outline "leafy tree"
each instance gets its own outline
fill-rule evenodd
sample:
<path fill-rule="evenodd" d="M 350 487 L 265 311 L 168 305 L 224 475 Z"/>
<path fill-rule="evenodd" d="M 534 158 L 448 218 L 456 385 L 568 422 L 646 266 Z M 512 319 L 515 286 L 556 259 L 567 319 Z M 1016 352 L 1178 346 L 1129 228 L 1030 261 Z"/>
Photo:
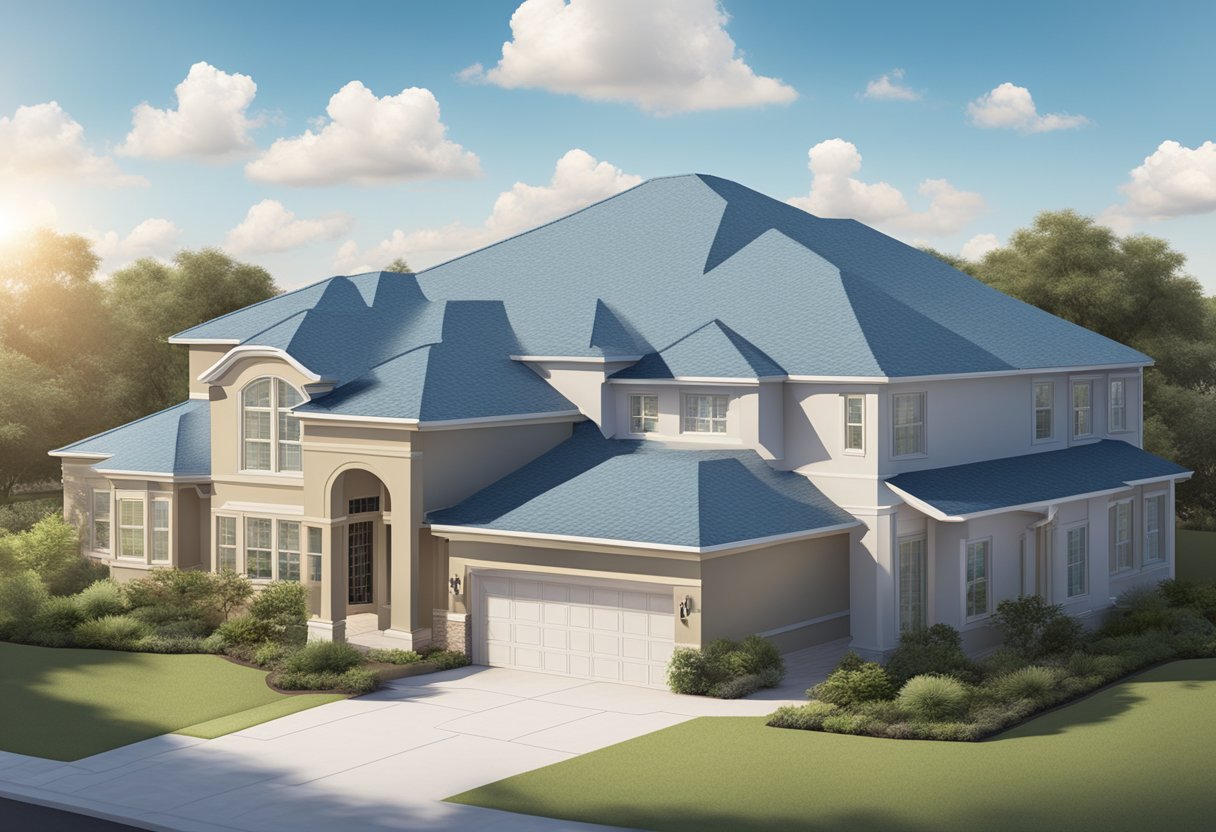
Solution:
<path fill-rule="evenodd" d="M 54 373 L 22 354 L 0 346 L 0 419 L 0 498 L 8 498 L 17 484 L 53 477 L 58 461 L 46 455 L 47 451 L 58 445 L 63 436 L 62 426 L 72 399 Z"/>
<path fill-rule="evenodd" d="M 398 257 L 385 267 L 385 271 L 407 274 L 413 273 L 413 271 L 404 257 Z"/>

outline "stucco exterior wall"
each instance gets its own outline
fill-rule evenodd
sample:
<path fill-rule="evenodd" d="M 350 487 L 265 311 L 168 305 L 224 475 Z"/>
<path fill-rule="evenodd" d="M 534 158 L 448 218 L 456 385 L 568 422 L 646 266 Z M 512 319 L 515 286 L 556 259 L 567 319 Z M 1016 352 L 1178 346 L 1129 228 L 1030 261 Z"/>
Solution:
<path fill-rule="evenodd" d="M 189 391 L 192 397 L 205 397 L 208 393 L 208 384 L 198 380 L 201 374 L 216 363 L 231 349 L 233 345 L 189 345 Z"/>

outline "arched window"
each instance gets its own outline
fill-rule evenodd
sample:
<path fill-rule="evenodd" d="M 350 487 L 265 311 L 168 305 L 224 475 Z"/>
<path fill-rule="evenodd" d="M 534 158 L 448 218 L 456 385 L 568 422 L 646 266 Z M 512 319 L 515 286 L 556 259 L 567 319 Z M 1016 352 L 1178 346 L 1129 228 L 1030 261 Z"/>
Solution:
<path fill-rule="evenodd" d="M 260 378 L 246 385 L 241 394 L 242 418 L 242 466 L 243 470 L 264 471 L 297 472 L 302 470 L 299 421 L 289 409 L 303 401 L 302 395 L 290 384 L 280 379 Z"/>

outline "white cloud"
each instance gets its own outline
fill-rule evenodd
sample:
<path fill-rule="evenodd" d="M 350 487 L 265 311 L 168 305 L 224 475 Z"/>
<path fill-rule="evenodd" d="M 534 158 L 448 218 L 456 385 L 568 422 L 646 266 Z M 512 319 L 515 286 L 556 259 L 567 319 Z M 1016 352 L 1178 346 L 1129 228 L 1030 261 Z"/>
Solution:
<path fill-rule="evenodd" d="M 972 123 L 976 126 L 988 129 L 1012 129 L 1024 133 L 1036 133 L 1078 128 L 1089 123 L 1087 118 L 1080 115 L 1054 114 L 1039 115 L 1029 89 L 1005 82 L 969 104 L 967 110 Z"/>
<path fill-rule="evenodd" d="M 406 88 L 398 95 L 379 98 L 359 81 L 351 81 L 331 97 L 327 108 L 328 120 L 296 137 L 279 139 L 257 159 L 246 165 L 246 174 L 253 180 L 288 185 L 329 185 L 343 183 L 378 185 L 432 178 L 470 178 L 481 173 L 478 157 L 446 137 L 447 127 L 441 122 L 439 105 L 433 94 L 425 88 Z"/>
<path fill-rule="evenodd" d="M 253 149 L 253 142 L 248 130 L 259 125 L 261 121 L 247 117 L 247 110 L 255 95 L 257 86 L 248 75 L 226 73 L 205 62 L 198 62 L 191 67 L 187 76 L 175 89 L 178 109 L 157 109 L 145 101 L 133 109 L 132 130 L 118 151 L 124 155 L 158 158 L 188 157 L 218 159 Z"/>
<path fill-rule="evenodd" d="M 863 97 L 884 100 L 918 100 L 922 97 L 922 93 L 900 83 L 905 73 L 903 69 L 896 68 L 867 84 Z"/>
<path fill-rule="evenodd" d="M 960 256 L 966 260 L 977 261 L 981 260 L 990 252 L 1001 247 L 1000 239 L 994 234 L 988 233 L 982 233 L 972 237 L 963 245 L 960 251 Z"/>
<path fill-rule="evenodd" d="M 1178 216 L 1210 213 L 1216 211 L 1216 143 L 1208 141 L 1192 149 L 1174 141 L 1168 140 L 1162 142 L 1155 151 L 1144 159 L 1143 163 L 1130 172 L 1130 180 L 1118 188 L 1125 195 L 1125 201 L 1106 210 L 1099 220 L 1119 230 L 1128 230 L 1136 220 L 1159 220 Z"/>
<path fill-rule="evenodd" d="M 550 184 L 535 186 L 517 181 L 510 190 L 499 193 L 490 215 L 480 227 L 470 227 L 456 222 L 442 228 L 423 229 L 410 232 L 395 230 L 389 238 L 361 253 L 354 241 L 348 241 L 341 246 L 335 259 L 335 267 L 348 274 L 382 267 L 398 257 L 405 257 L 413 268 L 422 268 L 481 247 L 565 215 L 639 184 L 642 177 L 625 173 L 610 163 L 599 161 L 581 149 L 571 149 L 558 160 Z"/>
<path fill-rule="evenodd" d="M 299 247 L 320 240 L 333 239 L 349 231 L 353 222 L 350 216 L 343 214 L 332 214 L 314 219 L 299 219 L 279 201 L 266 199 L 250 208 L 244 220 L 227 234 L 225 246 L 231 252 L 240 254 L 280 252 Z"/>
<path fill-rule="evenodd" d="M 525 0 L 511 16 L 512 40 L 503 44 L 500 62 L 485 72 L 477 63 L 459 74 L 463 80 L 480 80 L 506 88 L 535 87 L 558 93 L 574 94 L 586 99 L 631 102 L 647 112 L 662 114 L 789 103 L 797 97 L 797 92 L 779 79 L 756 75 L 725 30 L 729 17 L 715 0 L 572 0 Z"/>
<path fill-rule="evenodd" d="M 182 233 L 173 221 L 162 218 L 149 218 L 138 224 L 124 237 L 115 231 L 101 232 L 94 230 L 85 231 L 82 235 L 93 243 L 94 251 L 102 260 L 99 272 L 102 276 L 106 276 L 136 259 L 144 257 L 162 258 L 174 252 Z"/>
<path fill-rule="evenodd" d="M 84 143 L 84 128 L 54 101 L 35 105 L 18 107 L 12 117 L 0 117 L 0 181 L 8 182 L 39 179 L 60 179 L 85 184 L 120 186 L 147 185 L 143 177 L 124 174 L 111 158 L 93 153 Z"/>
<path fill-rule="evenodd" d="M 958 190 L 945 179 L 925 179 L 918 187 L 918 193 L 929 200 L 928 209 L 921 211 L 913 210 L 899 190 L 885 182 L 867 183 L 853 177 L 861 169 L 862 157 L 854 144 L 839 138 L 822 141 L 810 149 L 808 166 L 813 176 L 809 195 L 788 200 L 790 204 L 821 217 L 847 217 L 884 228 L 918 234 L 947 235 L 962 229 L 985 209 L 985 202 L 978 193 Z"/>

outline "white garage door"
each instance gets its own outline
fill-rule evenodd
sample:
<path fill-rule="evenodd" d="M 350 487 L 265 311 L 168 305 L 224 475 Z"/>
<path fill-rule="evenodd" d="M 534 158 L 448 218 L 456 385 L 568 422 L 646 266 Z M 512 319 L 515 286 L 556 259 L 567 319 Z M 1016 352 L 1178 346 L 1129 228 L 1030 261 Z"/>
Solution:
<path fill-rule="evenodd" d="M 481 642 L 475 646 L 475 660 L 479 663 L 605 681 L 652 686 L 665 686 L 667 664 L 674 647 L 674 622 L 671 587 L 652 587 L 571 580 L 546 576 L 513 576 L 491 574 L 475 576 L 480 625 L 475 624 Z"/>

